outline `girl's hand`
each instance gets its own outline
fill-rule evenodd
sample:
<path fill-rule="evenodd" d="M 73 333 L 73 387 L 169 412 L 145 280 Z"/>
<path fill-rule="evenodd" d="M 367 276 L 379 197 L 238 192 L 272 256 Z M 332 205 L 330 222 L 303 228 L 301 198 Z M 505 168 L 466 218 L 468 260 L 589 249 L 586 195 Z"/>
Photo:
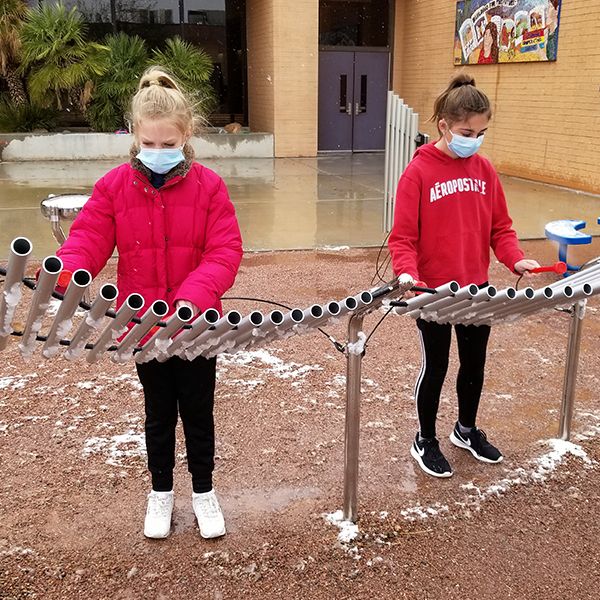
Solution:
<path fill-rule="evenodd" d="M 199 312 L 199 308 L 196 305 L 189 301 L 185 300 L 178 300 L 175 305 L 176 310 L 180 308 L 181 307 L 189 307 L 192 312 L 192 317 L 196 317 Z"/>
<path fill-rule="evenodd" d="M 530 259 L 523 259 L 514 264 L 514 271 L 522 275 L 528 273 L 530 270 L 541 267 L 537 261 Z"/>

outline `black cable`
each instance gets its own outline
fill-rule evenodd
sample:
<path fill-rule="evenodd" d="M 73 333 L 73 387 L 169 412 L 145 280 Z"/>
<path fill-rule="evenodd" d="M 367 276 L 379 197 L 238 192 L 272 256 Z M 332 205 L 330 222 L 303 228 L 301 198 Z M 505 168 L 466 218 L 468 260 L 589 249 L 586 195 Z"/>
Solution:
<path fill-rule="evenodd" d="M 520 283 L 524 275 L 524 273 L 522 273 L 518 278 L 515 285 L 515 290 L 518 290 L 519 283 Z"/>
<path fill-rule="evenodd" d="M 238 300 L 258 302 L 269 304 L 277 306 L 284 308 L 288 310 L 293 310 L 293 308 L 283 304 L 274 301 L 257 298 L 249 297 L 222 297 L 221 300 Z M 339 352 L 343 353 L 345 350 L 345 346 L 339 342 L 332 336 L 322 329 L 323 328 L 318 327 L 317 330 L 325 336 L 334 346 Z"/>
<path fill-rule="evenodd" d="M 366 349 L 367 344 L 370 339 L 380 325 L 383 321 L 390 313 L 393 309 L 395 307 L 391 306 L 390 306 L 384 315 L 382 316 L 374 327 L 366 338 L 364 344 L 364 349 Z"/>
<path fill-rule="evenodd" d="M 382 266 L 379 265 L 379 261 L 385 245 L 391 233 L 391 230 L 386 236 L 383 241 L 379 249 L 378 254 L 376 260 L 375 273 L 371 281 L 371 285 L 375 284 L 376 279 L 379 279 L 379 282 L 385 283 L 384 276 L 388 266 L 391 259 L 391 256 L 388 251 L 388 254 Z M 385 264 L 385 269 L 382 276 L 381 270 L 383 267 Z M 385 263 L 389 263 L 386 265 Z"/>

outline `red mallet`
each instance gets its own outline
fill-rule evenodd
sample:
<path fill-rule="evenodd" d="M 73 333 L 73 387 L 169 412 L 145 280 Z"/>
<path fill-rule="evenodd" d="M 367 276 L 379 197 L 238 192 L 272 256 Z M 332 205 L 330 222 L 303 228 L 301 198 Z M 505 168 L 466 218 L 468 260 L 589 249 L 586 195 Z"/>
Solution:
<path fill-rule="evenodd" d="M 560 261 L 550 266 L 543 266 L 529 270 L 530 274 L 531 273 L 554 272 L 558 274 L 564 274 L 567 270 L 567 263 Z"/>

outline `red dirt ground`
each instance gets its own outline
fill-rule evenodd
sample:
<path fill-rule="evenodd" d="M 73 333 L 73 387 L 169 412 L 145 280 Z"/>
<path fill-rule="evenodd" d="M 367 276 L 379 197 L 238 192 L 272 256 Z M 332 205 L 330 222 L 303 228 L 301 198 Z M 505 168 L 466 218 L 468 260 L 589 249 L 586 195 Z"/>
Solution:
<path fill-rule="evenodd" d="M 143 449 L 143 405 L 133 364 L 118 365 L 105 358 L 98 364 L 41 358 L 40 352 L 24 361 L 13 339 L 0 357 L 0 463 L 4 477 L 0 491 L 0 598 L 6 599 L 295 599 L 417 598 L 422 599 L 580 599 L 596 597 L 600 580 L 599 547 L 600 376 L 598 298 L 589 302 L 584 326 L 572 444 L 556 442 L 569 317 L 555 311 L 540 312 L 529 319 L 493 328 L 479 424 L 506 455 L 498 466 L 479 463 L 447 441 L 457 412 L 453 384 L 456 373 L 456 350 L 441 402 L 438 429 L 442 446 L 456 473 L 442 482 L 425 476 L 407 453 L 417 425 L 411 390 L 421 365 L 415 323 L 407 317 L 387 317 L 370 341 L 363 364 L 358 537 L 346 543 L 338 539 L 339 530 L 323 517 L 342 508 L 345 388 L 345 358 L 318 332 L 274 343 L 255 353 L 221 359 L 216 399 L 217 457 L 215 484 L 225 513 L 228 533 L 222 540 L 201 539 L 191 510 L 191 488 L 180 430 L 173 531 L 168 540 L 146 540 L 142 531 L 148 480 Z M 323 251 L 249 254 L 230 296 L 258 296 L 302 307 L 370 288 L 376 254 L 374 250 Z M 525 243 L 528 254 L 544 263 L 555 261 L 555 250 L 546 242 Z M 498 288 L 514 284 L 514 276 L 494 262 L 491 280 Z M 271 310 L 255 302 L 227 301 L 226 308 L 251 309 Z M 345 342 L 345 321 L 325 329 Z M 365 318 L 365 332 L 371 331 L 381 313 Z M 100 277 L 102 282 L 114 280 L 113 263 Z M 579 259 L 591 258 L 592 247 L 581 248 Z M 544 274 L 536 280 L 537 288 L 553 280 Z"/>

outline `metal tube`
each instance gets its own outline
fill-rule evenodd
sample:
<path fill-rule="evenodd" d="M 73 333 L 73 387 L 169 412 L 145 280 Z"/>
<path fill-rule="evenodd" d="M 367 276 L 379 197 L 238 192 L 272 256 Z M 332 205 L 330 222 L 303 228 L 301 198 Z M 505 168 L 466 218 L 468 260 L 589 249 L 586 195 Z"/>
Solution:
<path fill-rule="evenodd" d="M 192 309 L 187 306 L 181 306 L 171 316 L 167 321 L 165 327 L 162 327 L 152 335 L 144 345 L 143 349 L 135 356 L 136 363 L 144 363 L 156 358 L 161 354 L 168 354 L 169 348 L 174 341 L 170 338 L 176 335 L 183 325 L 191 320 L 193 316 Z"/>
<path fill-rule="evenodd" d="M 462 321 L 463 324 L 480 324 L 487 323 L 490 317 L 495 314 L 493 310 L 485 310 L 487 305 L 478 306 L 478 309 L 473 312 L 476 313 L 467 316 Z M 529 303 L 535 294 L 535 289 L 528 287 L 517 292 L 513 300 L 503 306 L 502 310 L 507 307 L 514 311 L 520 304 Z"/>
<path fill-rule="evenodd" d="M 89 287 L 92 281 L 92 277 L 90 272 L 84 269 L 79 269 L 73 272 L 72 276 L 59 308 L 55 316 L 42 350 L 43 357 L 50 358 L 57 354 L 59 350 L 58 340 L 66 337 L 72 326 L 72 318 L 85 292 Z"/>
<path fill-rule="evenodd" d="M 213 308 L 209 308 L 195 319 L 192 324 L 190 329 L 186 330 L 176 337 L 169 348 L 169 355 L 158 355 L 158 362 L 164 362 L 171 356 L 181 356 L 187 348 L 193 345 L 197 337 L 216 324 L 220 318 L 219 312 Z"/>
<path fill-rule="evenodd" d="M 405 314 L 412 318 L 421 318 L 427 320 L 436 320 L 427 318 L 427 313 L 436 313 L 441 309 L 451 306 L 466 299 L 472 299 L 480 289 L 474 284 L 470 284 L 459 289 L 456 293 L 443 298 L 438 298 L 436 293 L 432 298 L 432 301 L 419 309 L 417 309 Z"/>
<path fill-rule="evenodd" d="M 208 350 L 205 355 L 208 359 L 224 351 L 231 349 L 237 345 L 239 339 L 248 335 L 252 335 L 254 329 L 261 327 L 265 318 L 262 313 L 258 311 L 254 311 L 242 319 L 240 323 L 233 329 L 227 332 L 220 337 L 217 344 Z"/>
<path fill-rule="evenodd" d="M 349 521 L 356 522 L 357 516 L 358 488 L 359 454 L 360 422 L 361 378 L 362 353 L 353 353 L 347 352 L 346 388 L 345 440 L 344 449 L 344 482 L 343 519 Z M 355 314 L 350 317 L 348 328 L 348 342 L 355 344 L 360 340 L 358 334 L 362 331 L 363 314 Z"/>
<path fill-rule="evenodd" d="M 394 313 L 398 315 L 403 315 L 417 308 L 420 308 L 434 301 L 457 293 L 460 288 L 459 283 L 452 281 L 436 288 L 436 294 L 423 293 L 406 301 L 406 306 L 398 307 L 394 308 Z"/>
<path fill-rule="evenodd" d="M 23 356 L 28 356 L 32 353 L 35 342 L 42 325 L 42 321 L 48 307 L 48 304 L 63 266 L 62 260 L 55 256 L 49 256 L 43 260 L 39 278 L 32 299 L 28 316 L 19 348 Z"/>
<path fill-rule="evenodd" d="M 221 336 L 228 331 L 239 325 L 242 319 L 242 314 L 235 310 L 229 311 L 212 326 L 197 337 L 192 346 L 186 349 L 183 353 L 187 360 L 192 360 L 198 356 L 203 354 L 205 350 L 217 343 Z"/>
<path fill-rule="evenodd" d="M 129 322 L 139 310 L 143 308 L 145 302 L 143 297 L 139 294 L 133 293 L 128 296 L 123 304 L 119 309 L 114 319 L 112 319 L 102 332 L 92 348 L 88 353 L 86 357 L 87 362 L 92 363 L 98 360 L 100 354 L 105 351 L 109 344 L 125 332 Z"/>
<path fill-rule="evenodd" d="M 569 440 L 574 406 L 576 383 L 581 341 L 582 324 L 585 314 L 587 300 L 581 300 L 572 306 L 565 367 L 562 398 L 559 421 L 559 438 L 563 440 Z"/>
<path fill-rule="evenodd" d="M 160 319 L 167 315 L 169 308 L 168 304 L 163 300 L 155 300 L 141 318 L 140 323 L 135 324 L 129 331 L 121 341 L 117 349 L 112 356 L 113 362 L 125 362 L 132 358 L 136 344 L 160 321 Z"/>
<path fill-rule="evenodd" d="M 0 295 L 0 350 L 2 350 L 7 346 L 8 337 L 12 331 L 12 322 L 16 308 L 21 298 L 21 281 L 24 275 L 28 258 L 32 250 L 32 243 L 26 238 L 22 237 L 13 239 L 10 247 L 10 251 L 2 293 Z"/>
<path fill-rule="evenodd" d="M 508 304 L 514 300 L 517 292 L 514 288 L 510 287 L 498 291 L 495 297 L 491 298 L 484 305 L 475 305 L 480 309 L 485 308 L 485 312 L 499 309 L 499 308 Z M 457 323 L 461 323 L 465 320 L 471 318 L 477 314 L 477 309 L 473 307 L 465 307 L 453 313 L 453 315 L 449 322 L 453 324 Z"/>
<path fill-rule="evenodd" d="M 250 330 L 236 338 L 235 345 L 227 349 L 227 352 L 231 354 L 255 343 L 259 343 L 270 334 L 275 331 L 278 326 L 281 325 L 284 319 L 284 314 L 279 310 L 273 310 L 267 317 L 261 326 Z"/>
<path fill-rule="evenodd" d="M 477 293 L 470 299 L 468 298 L 437 312 L 437 318 L 429 320 L 434 320 L 439 323 L 447 323 L 451 319 L 455 312 L 471 306 L 475 311 L 477 307 L 487 305 L 487 302 L 494 298 L 497 292 L 495 287 L 490 285 L 484 288 L 478 289 Z"/>
<path fill-rule="evenodd" d="M 99 294 L 92 304 L 88 313 L 81 323 L 79 327 L 74 335 L 68 348 L 64 353 L 65 358 L 72 360 L 80 358 L 85 350 L 85 345 L 86 341 L 93 332 L 99 330 L 106 313 L 118 295 L 118 291 L 115 285 L 111 284 L 104 284 L 100 289 Z"/>

